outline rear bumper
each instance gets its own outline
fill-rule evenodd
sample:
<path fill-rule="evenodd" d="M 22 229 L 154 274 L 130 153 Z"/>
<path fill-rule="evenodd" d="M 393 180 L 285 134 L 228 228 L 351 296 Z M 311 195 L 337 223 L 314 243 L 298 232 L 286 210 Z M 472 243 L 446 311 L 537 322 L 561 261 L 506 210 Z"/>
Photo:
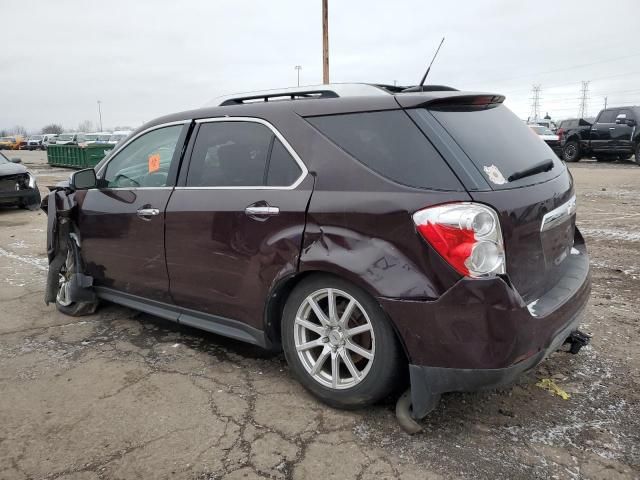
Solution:
<path fill-rule="evenodd" d="M 527 305 L 507 278 L 482 279 L 462 279 L 435 301 L 416 301 L 382 298 L 378 300 L 395 325 L 409 356 L 412 388 L 420 396 L 434 396 L 451 391 L 470 391 L 508 384 L 524 372 L 532 368 L 563 343 L 572 331 L 576 330 L 590 293 L 589 259 L 583 244 L 576 244 L 565 261 L 569 262 L 564 277 L 542 297 Z"/>

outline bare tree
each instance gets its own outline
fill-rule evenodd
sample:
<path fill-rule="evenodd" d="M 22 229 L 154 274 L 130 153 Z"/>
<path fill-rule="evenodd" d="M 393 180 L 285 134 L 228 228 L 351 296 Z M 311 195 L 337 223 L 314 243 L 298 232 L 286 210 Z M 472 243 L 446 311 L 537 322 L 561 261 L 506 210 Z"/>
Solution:
<path fill-rule="evenodd" d="M 94 126 L 92 121 L 89 120 L 85 120 L 79 123 L 77 130 L 79 132 L 86 132 L 84 133 L 93 132 L 94 130 Z"/>
<path fill-rule="evenodd" d="M 25 127 L 20 125 L 17 125 L 12 128 L 12 132 L 14 135 L 23 136 L 27 136 L 27 132 Z"/>
<path fill-rule="evenodd" d="M 63 128 L 61 124 L 57 124 L 53 123 L 51 124 L 45 125 L 41 130 L 42 135 L 43 134 L 59 134 L 63 133 Z"/>
<path fill-rule="evenodd" d="M 5 137 L 9 135 L 9 133 L 6 129 L 2 129 L 1 131 L 0 129 L 0 137 Z"/>

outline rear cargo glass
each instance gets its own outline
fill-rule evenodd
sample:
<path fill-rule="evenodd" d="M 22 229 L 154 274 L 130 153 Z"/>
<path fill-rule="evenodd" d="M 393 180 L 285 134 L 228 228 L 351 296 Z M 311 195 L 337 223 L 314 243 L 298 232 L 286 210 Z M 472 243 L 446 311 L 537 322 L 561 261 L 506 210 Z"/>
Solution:
<path fill-rule="evenodd" d="M 449 111 L 445 109 L 430 110 L 418 109 L 418 116 L 431 113 L 462 149 L 495 190 L 514 188 L 545 182 L 557 176 L 565 170 L 564 165 L 547 144 L 521 120 L 503 105 L 493 108 L 462 111 Z M 553 160 L 553 168 L 546 172 L 536 174 L 512 181 L 508 181 L 509 177 L 547 160 Z"/>
<path fill-rule="evenodd" d="M 442 190 L 459 190 L 461 185 L 446 163 L 424 135 L 404 112 L 400 110 L 359 113 L 312 117 L 305 118 L 317 129 L 354 158 L 381 175 L 400 184 L 418 188 Z"/>

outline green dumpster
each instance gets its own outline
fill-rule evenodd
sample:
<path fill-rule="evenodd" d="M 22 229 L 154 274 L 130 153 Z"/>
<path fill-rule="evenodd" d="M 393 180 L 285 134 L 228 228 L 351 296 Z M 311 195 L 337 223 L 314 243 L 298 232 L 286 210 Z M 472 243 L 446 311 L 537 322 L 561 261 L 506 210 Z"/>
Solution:
<path fill-rule="evenodd" d="M 73 145 L 49 145 L 47 148 L 47 156 L 48 164 L 53 166 L 64 167 L 79 169 L 94 167 L 114 146 L 109 144 L 99 144 L 95 145 L 90 145 L 82 147 Z"/>

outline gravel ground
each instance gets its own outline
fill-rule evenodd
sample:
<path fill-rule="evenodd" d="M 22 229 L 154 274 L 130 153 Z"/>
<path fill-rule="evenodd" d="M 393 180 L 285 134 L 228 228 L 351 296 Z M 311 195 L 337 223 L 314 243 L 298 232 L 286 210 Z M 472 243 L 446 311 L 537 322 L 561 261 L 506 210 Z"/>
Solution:
<path fill-rule="evenodd" d="M 578 223 L 587 240 L 593 264 L 593 292 L 582 329 L 593 334 L 592 344 L 577 355 L 558 352 L 512 387 L 485 393 L 445 395 L 436 411 L 424 420 L 424 432 L 412 437 L 403 433 L 396 423 L 392 402 L 357 412 L 335 411 L 312 398 L 290 377 L 283 355 L 269 355 L 259 349 L 113 305 L 104 305 L 96 314 L 79 319 L 65 317 L 43 303 L 46 216 L 42 213 L 0 208 L 0 479 L 54 478 L 79 479 L 349 478 L 366 479 L 532 478 L 621 479 L 640 478 L 640 335 L 637 294 L 640 283 L 640 168 L 634 165 L 585 162 L 571 166 L 578 192 Z M 67 170 L 47 168 L 42 152 L 19 152 L 25 163 L 37 173 L 41 187 L 69 175 Z M 542 378 L 550 378 L 571 397 L 566 401 L 535 385 Z"/>

